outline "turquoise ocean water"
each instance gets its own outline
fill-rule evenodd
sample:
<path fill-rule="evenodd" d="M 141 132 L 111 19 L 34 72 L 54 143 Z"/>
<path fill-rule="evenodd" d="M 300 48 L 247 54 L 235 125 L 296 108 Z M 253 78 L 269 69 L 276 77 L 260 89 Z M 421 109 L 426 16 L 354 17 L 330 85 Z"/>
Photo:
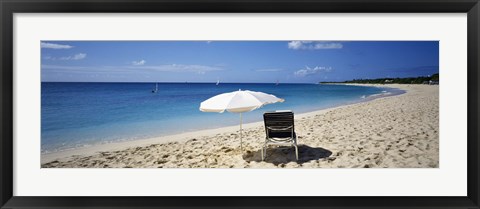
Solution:
<path fill-rule="evenodd" d="M 232 113 L 207 113 L 199 111 L 199 106 L 201 102 L 217 94 L 239 90 L 259 91 L 275 95 L 286 100 L 285 102 L 268 105 L 256 110 L 243 114 L 244 123 L 262 121 L 262 112 L 274 110 L 292 110 L 297 114 L 336 106 L 364 101 L 380 96 L 386 96 L 404 93 L 400 90 L 389 88 L 351 86 L 341 85 L 299 84 L 269 84 L 221 83 L 217 85 L 213 83 L 158 83 L 158 92 L 152 94 L 151 90 L 155 88 L 155 83 L 76 83 L 42 82 L 41 97 L 41 150 L 45 153 L 102 143 L 146 138 L 174 134 L 191 131 L 235 125 L 239 124 L 239 115 Z"/>

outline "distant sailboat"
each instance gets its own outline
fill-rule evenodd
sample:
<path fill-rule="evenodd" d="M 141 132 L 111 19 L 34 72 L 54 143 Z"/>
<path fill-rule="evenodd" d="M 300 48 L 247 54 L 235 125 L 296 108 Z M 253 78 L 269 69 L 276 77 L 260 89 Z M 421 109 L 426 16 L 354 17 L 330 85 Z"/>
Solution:
<path fill-rule="evenodd" d="M 156 85 L 155 89 L 152 89 L 152 93 L 157 93 L 158 91 L 158 83 L 156 83 Z"/>
<path fill-rule="evenodd" d="M 216 85 L 219 85 L 220 81 L 221 80 L 217 79 Z"/>
<path fill-rule="evenodd" d="M 278 86 L 279 85 L 279 81 L 278 79 L 275 85 Z"/>

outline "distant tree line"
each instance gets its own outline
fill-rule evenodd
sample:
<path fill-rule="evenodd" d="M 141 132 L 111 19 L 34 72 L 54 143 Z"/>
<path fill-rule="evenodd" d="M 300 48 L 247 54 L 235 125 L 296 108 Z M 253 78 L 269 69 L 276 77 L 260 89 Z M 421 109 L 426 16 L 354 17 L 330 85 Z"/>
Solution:
<path fill-rule="evenodd" d="M 356 79 L 340 82 L 319 82 L 322 83 L 352 83 L 373 84 L 389 84 L 393 83 L 398 84 L 438 84 L 439 80 L 439 75 L 438 73 L 430 76 L 413 77 L 403 78 L 387 78 L 365 79 Z"/>

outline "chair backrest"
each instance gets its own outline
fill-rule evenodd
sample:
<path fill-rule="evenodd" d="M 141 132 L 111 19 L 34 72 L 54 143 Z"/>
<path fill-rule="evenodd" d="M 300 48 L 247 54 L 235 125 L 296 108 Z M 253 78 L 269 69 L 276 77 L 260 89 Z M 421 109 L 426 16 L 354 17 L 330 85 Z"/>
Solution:
<path fill-rule="evenodd" d="M 291 111 L 278 111 L 276 112 L 266 112 L 263 114 L 267 137 L 292 137 L 292 133 L 294 132 L 294 113 Z M 283 130 L 277 130 L 279 129 L 285 129 Z"/>

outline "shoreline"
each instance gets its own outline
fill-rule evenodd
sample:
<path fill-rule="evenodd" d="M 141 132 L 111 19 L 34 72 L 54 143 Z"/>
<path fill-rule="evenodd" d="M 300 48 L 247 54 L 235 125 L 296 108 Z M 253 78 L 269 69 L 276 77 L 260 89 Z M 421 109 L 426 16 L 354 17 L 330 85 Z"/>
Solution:
<path fill-rule="evenodd" d="M 59 160 L 67 160 L 73 157 L 88 156 L 103 152 L 110 152 L 123 150 L 136 147 L 143 147 L 158 144 L 166 144 L 174 142 L 183 143 L 193 138 L 212 137 L 219 134 L 226 133 L 237 133 L 239 129 L 239 125 L 231 126 L 187 132 L 176 134 L 140 139 L 131 140 L 101 144 L 97 144 L 85 147 L 81 147 L 64 150 L 56 152 L 46 153 L 41 153 L 41 164 L 43 164 Z M 404 93 L 392 95 L 384 95 L 361 101 L 358 101 L 324 109 L 316 110 L 298 114 L 295 115 L 295 120 L 302 120 L 309 117 L 313 117 L 317 115 L 322 115 L 328 112 L 341 108 L 343 108 L 371 102 L 379 99 L 402 96 L 409 93 L 410 89 L 406 88 L 411 85 L 403 84 L 334 84 L 337 85 L 351 85 L 358 86 L 381 87 L 399 89 L 405 91 Z M 242 125 L 244 131 L 254 128 L 263 127 L 263 121 L 259 121 L 257 122 L 248 123 Z"/>
<path fill-rule="evenodd" d="M 67 143 L 63 144 L 58 143 L 53 145 L 47 144 L 45 145 L 45 149 L 41 149 L 40 153 L 43 157 L 51 154 L 69 152 L 80 153 L 75 150 L 87 150 L 93 147 L 103 147 L 111 145 L 111 144 L 128 143 L 132 141 L 140 141 L 161 138 L 172 138 L 169 136 L 174 136 L 187 134 L 190 132 L 200 134 L 204 131 L 238 126 L 238 121 L 232 123 L 231 121 L 227 124 L 218 124 L 213 126 L 183 127 L 179 129 L 175 129 L 160 133 L 146 134 L 138 136 L 134 135 L 122 134 L 113 133 L 109 135 L 102 135 L 96 136 L 98 140 L 92 140 L 85 142 L 74 143 L 73 139 L 71 144 Z M 347 105 L 371 101 L 371 100 L 379 98 L 393 96 L 405 93 L 405 91 L 394 88 L 383 86 L 377 86 L 383 88 L 389 92 L 383 91 L 375 94 L 366 94 L 357 98 L 353 98 L 349 101 L 337 102 L 337 103 L 321 105 L 313 103 L 309 103 L 310 106 L 296 109 L 295 115 L 297 115 L 334 108 Z M 248 120 L 244 118 L 244 124 L 263 122 L 263 118 L 259 117 L 258 113 L 254 113 L 258 118 Z M 267 108 L 263 111 L 271 110 Z M 320 84 L 311 84 L 314 85 L 322 85 Z M 168 123 L 172 125 L 176 123 Z M 107 136 L 115 136 L 111 138 Z M 102 149 L 94 149 L 98 151 Z M 65 138 L 69 139 L 71 138 L 67 137 Z M 376 86 L 370 86 L 373 87 L 378 87 Z M 392 89 L 394 90 L 387 90 Z"/>

